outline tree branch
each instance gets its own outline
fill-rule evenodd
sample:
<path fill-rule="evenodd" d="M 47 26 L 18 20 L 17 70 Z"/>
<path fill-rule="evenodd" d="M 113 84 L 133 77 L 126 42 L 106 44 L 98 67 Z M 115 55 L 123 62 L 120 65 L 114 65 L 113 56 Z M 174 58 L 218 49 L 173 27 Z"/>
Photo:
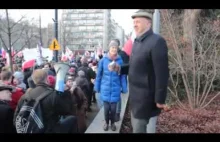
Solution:
<path fill-rule="evenodd" d="M 25 16 L 22 16 L 17 22 L 13 22 L 15 23 L 9 28 L 12 29 L 13 29 L 15 25 L 19 24 L 22 20 L 23 18 L 24 20 Z"/>

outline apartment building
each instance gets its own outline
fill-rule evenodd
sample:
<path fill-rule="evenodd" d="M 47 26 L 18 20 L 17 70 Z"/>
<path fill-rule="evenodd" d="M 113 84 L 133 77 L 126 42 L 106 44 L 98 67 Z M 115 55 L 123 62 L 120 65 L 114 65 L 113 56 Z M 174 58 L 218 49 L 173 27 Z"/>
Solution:
<path fill-rule="evenodd" d="M 119 27 L 118 23 L 114 22 L 116 21 L 112 19 L 111 22 L 111 31 L 110 36 L 111 34 L 111 39 L 115 39 L 116 38 L 120 40 L 120 47 L 123 47 L 125 40 L 124 41 L 125 35 L 124 29 L 120 26 Z"/>
<path fill-rule="evenodd" d="M 80 49 L 93 50 L 100 45 L 105 50 L 107 50 L 108 46 L 107 46 L 111 38 L 110 37 L 111 28 L 110 30 L 111 16 L 111 10 L 103 9 L 66 9 L 68 10 L 63 10 L 62 14 L 61 23 L 61 33 L 60 38 L 61 40 L 61 44 L 64 45 L 73 50 L 76 49 L 76 50 Z"/>

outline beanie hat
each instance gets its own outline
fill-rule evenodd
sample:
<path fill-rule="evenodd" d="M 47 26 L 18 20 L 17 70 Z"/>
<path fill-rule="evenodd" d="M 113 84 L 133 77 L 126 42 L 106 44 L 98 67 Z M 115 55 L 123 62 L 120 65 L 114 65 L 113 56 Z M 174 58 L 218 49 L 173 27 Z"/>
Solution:
<path fill-rule="evenodd" d="M 16 71 L 13 76 L 20 82 L 23 82 L 24 78 L 24 76 L 22 72 L 20 72 Z"/>
<path fill-rule="evenodd" d="M 117 43 L 115 40 L 112 40 L 109 45 L 109 47 L 119 47 L 118 41 Z"/>

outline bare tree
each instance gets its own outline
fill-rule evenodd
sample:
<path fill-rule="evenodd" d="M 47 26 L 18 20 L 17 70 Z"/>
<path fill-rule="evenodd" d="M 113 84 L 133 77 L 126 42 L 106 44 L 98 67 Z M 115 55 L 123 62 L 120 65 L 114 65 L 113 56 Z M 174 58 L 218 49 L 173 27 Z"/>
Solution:
<path fill-rule="evenodd" d="M 218 57 L 220 53 L 220 43 L 218 38 L 220 34 L 219 28 L 217 26 L 213 26 L 214 22 L 207 19 L 204 20 L 200 23 L 204 23 L 202 25 L 198 25 L 192 22 L 193 25 L 187 25 L 187 32 L 184 32 L 184 26 L 182 28 L 180 23 L 185 19 L 185 11 L 183 15 L 174 16 L 172 13 L 172 10 L 163 10 L 162 18 L 164 31 L 166 31 L 164 35 L 167 40 L 169 48 L 171 47 L 169 51 L 170 63 L 170 81 L 171 83 L 168 89 L 175 98 L 178 104 L 181 108 L 186 109 L 203 108 L 209 105 L 220 93 L 220 92 L 212 92 L 213 85 L 213 81 L 219 77 L 220 77 L 218 71 L 220 68 L 220 60 Z M 188 107 L 182 104 L 180 97 L 184 95 L 187 98 L 189 106 Z M 208 97 L 211 92 L 216 94 L 210 98 Z M 192 16 L 188 13 L 190 17 L 194 17 L 195 13 L 191 12 Z M 187 36 L 187 41 L 184 40 L 184 36 Z M 196 31 L 192 32 L 195 27 Z"/>
<path fill-rule="evenodd" d="M 191 43 L 191 40 L 190 39 L 195 37 L 189 37 L 192 35 L 196 35 L 196 29 L 198 21 L 199 16 L 202 10 L 200 9 L 186 9 L 185 11 L 184 9 L 183 29 L 183 34 L 184 38 L 187 43 Z"/>
<path fill-rule="evenodd" d="M 25 16 L 21 16 L 21 17 L 18 21 L 14 22 L 9 16 L 8 9 L 6 9 L 5 12 L 5 19 L 3 18 L 0 19 L 0 39 L 3 45 L 4 50 L 5 50 L 9 57 L 9 63 L 11 71 L 13 71 L 12 64 L 12 58 L 27 45 L 28 45 L 29 41 L 33 36 L 31 32 L 29 32 L 30 28 L 28 25 L 28 23 L 23 22 Z M 12 55 L 12 46 L 13 48 L 15 44 L 17 44 L 19 43 L 21 44 L 20 47 L 14 55 Z"/>
<path fill-rule="evenodd" d="M 61 41 L 62 45 L 61 43 L 63 50 L 64 54 L 66 51 L 66 46 L 70 44 L 71 42 L 71 38 L 73 37 L 73 33 L 69 30 L 67 24 L 66 24 L 62 22 L 61 23 L 60 25 L 61 29 L 61 39 L 62 43 Z"/>

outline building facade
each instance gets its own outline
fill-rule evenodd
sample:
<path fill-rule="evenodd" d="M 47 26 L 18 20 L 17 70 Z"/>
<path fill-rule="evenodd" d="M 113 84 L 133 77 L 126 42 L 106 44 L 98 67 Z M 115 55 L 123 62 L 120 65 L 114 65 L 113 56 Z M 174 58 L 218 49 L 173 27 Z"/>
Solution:
<path fill-rule="evenodd" d="M 95 50 L 96 47 L 101 46 L 105 51 L 108 47 L 107 46 L 111 37 L 109 35 L 111 31 L 110 29 L 111 10 L 103 9 L 69 9 L 67 10 L 63 10 L 62 14 L 61 23 L 61 33 L 60 37 L 61 41 L 61 45 L 67 46 L 69 48 L 73 50 L 76 49 L 76 50 L 80 49 L 91 50 Z"/>
<path fill-rule="evenodd" d="M 125 40 L 124 41 L 125 35 L 124 29 L 120 26 L 119 27 L 118 23 L 116 23 L 112 18 L 111 23 L 111 31 L 110 36 L 111 34 L 111 39 L 119 39 L 120 41 L 120 47 L 122 48 L 124 44 Z"/>

